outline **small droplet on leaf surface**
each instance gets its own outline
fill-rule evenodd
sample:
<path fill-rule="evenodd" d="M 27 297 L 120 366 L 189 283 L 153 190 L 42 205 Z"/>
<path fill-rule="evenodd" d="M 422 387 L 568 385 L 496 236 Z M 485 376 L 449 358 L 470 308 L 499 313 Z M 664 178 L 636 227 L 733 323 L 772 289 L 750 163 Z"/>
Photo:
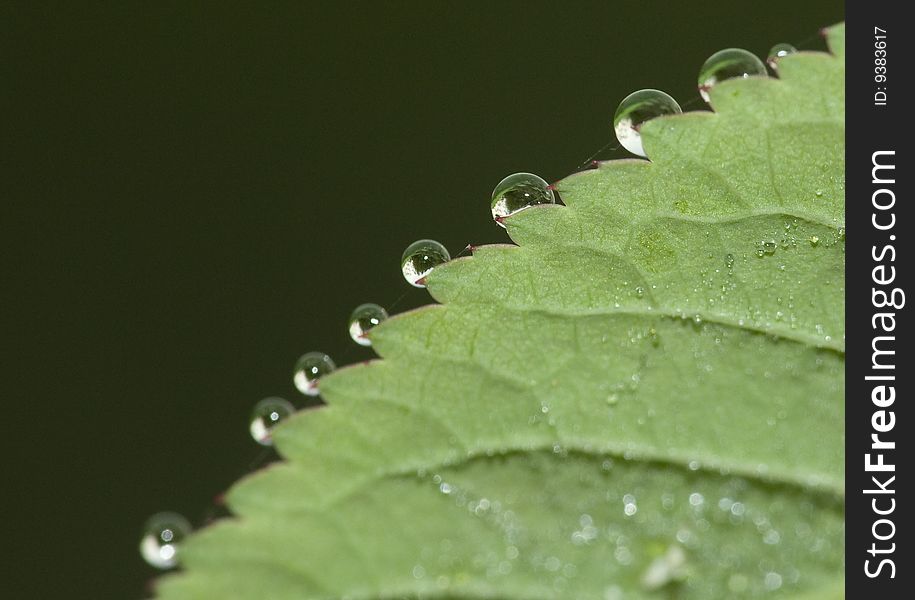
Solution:
<path fill-rule="evenodd" d="M 276 397 L 271 397 L 262 400 L 256 404 L 252 411 L 249 426 L 250 433 L 253 439 L 260 444 L 266 446 L 272 446 L 272 432 L 275 426 L 295 412 L 293 405 L 284 399 Z"/>
<path fill-rule="evenodd" d="M 768 53 L 767 61 L 773 68 L 777 67 L 778 60 L 786 56 L 797 53 L 797 49 L 790 44 L 784 43 L 780 43 L 773 46 Z"/>
<path fill-rule="evenodd" d="M 758 242 L 757 247 L 756 254 L 760 257 L 773 255 L 776 251 L 779 245 L 773 240 L 765 240 Z"/>
<path fill-rule="evenodd" d="M 178 554 L 181 541 L 191 533 L 192 528 L 189 522 L 181 515 L 171 512 L 161 512 L 150 517 L 146 522 L 140 544 L 140 553 L 144 560 L 153 567 L 160 569 L 169 569 L 175 567 L 178 563 Z"/>
<path fill-rule="evenodd" d="M 293 379 L 296 388 L 304 395 L 314 397 L 319 394 L 318 384 L 321 377 L 335 370 L 336 366 L 332 360 L 328 355 L 321 352 L 310 352 L 301 356 L 297 361 L 295 366 Z"/>
<path fill-rule="evenodd" d="M 379 305 L 371 303 L 366 303 L 357 307 L 350 316 L 349 323 L 349 332 L 352 339 L 358 344 L 362 346 L 371 346 L 372 342 L 368 335 L 373 328 L 388 318 L 388 314 L 384 308 Z"/>
<path fill-rule="evenodd" d="M 776 572 L 770 572 L 765 575 L 764 580 L 764 585 L 767 591 L 773 591 L 779 589 L 782 585 L 783 580 L 780 574 Z"/>
<path fill-rule="evenodd" d="M 403 252 L 401 263 L 403 276 L 410 285 L 419 288 L 426 288 L 424 279 L 438 266 L 450 260 L 450 255 L 445 247 L 439 242 L 427 239 L 423 239 L 413 243 Z"/>
<path fill-rule="evenodd" d="M 491 210 L 493 218 L 499 226 L 506 227 L 501 220 L 532 206 L 540 204 L 553 204 L 557 201 L 553 190 L 545 180 L 534 174 L 522 172 L 510 175 L 502 180 L 493 190 L 491 200 Z"/>
<path fill-rule="evenodd" d="M 631 153 L 646 157 L 641 138 L 640 128 L 648 120 L 665 115 L 679 114 L 683 111 L 674 98 L 662 91 L 654 89 L 645 89 L 634 92 L 623 99 L 617 109 L 613 119 L 613 127 L 617 138 L 621 145 Z"/>
<path fill-rule="evenodd" d="M 700 70 L 698 81 L 699 93 L 706 102 L 710 101 L 709 90 L 717 84 L 728 79 L 743 78 L 754 76 L 767 76 L 766 68 L 760 59 L 753 54 L 745 50 L 736 48 L 729 48 L 717 52 L 707 59 Z"/>
<path fill-rule="evenodd" d="M 677 545 L 671 545 L 663 555 L 655 559 L 642 574 L 641 583 L 646 590 L 653 591 L 658 590 L 685 577 L 686 555 L 682 548 Z"/>

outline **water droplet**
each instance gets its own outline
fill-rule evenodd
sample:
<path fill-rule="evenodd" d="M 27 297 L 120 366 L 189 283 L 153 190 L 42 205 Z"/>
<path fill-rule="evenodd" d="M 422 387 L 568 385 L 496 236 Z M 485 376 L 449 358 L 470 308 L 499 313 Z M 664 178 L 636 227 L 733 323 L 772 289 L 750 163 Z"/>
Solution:
<path fill-rule="evenodd" d="M 725 260 L 725 264 L 728 269 L 732 269 L 735 261 L 734 255 L 730 253 L 726 255 Z"/>
<path fill-rule="evenodd" d="M 643 147 L 640 132 L 641 125 L 651 119 L 664 115 L 678 114 L 682 112 L 678 103 L 669 95 L 662 91 L 654 89 L 645 89 L 634 92 L 623 99 L 617 109 L 613 119 L 613 125 L 616 136 L 621 145 L 632 153 L 642 156 L 647 156 Z"/>
<path fill-rule="evenodd" d="M 818 236 L 814 235 L 809 238 L 809 243 L 814 247 L 818 246 L 820 239 Z"/>
<path fill-rule="evenodd" d="M 181 515 L 170 512 L 162 512 L 152 516 L 146 522 L 140 544 L 140 554 L 148 564 L 159 569 L 169 569 L 175 567 L 178 563 L 178 553 L 181 541 L 191 533 L 192 528 L 189 522 Z"/>
<path fill-rule="evenodd" d="M 776 68 L 778 60 L 784 57 L 797 52 L 796 48 L 790 44 L 784 43 L 780 43 L 773 46 L 769 51 L 767 61 L 773 68 Z"/>
<path fill-rule="evenodd" d="M 403 275 L 409 284 L 415 287 L 422 288 L 426 287 L 424 280 L 436 267 L 450 260 L 450 255 L 445 247 L 437 241 L 426 239 L 413 242 L 403 253 L 401 262 Z"/>
<path fill-rule="evenodd" d="M 757 248 L 756 252 L 757 256 L 761 257 L 774 254 L 778 248 L 778 244 L 773 240 L 764 240 L 757 243 Z"/>
<path fill-rule="evenodd" d="M 736 78 L 746 78 L 752 76 L 766 76 L 767 72 L 764 64 L 754 55 L 746 50 L 735 48 L 729 48 L 717 52 L 707 59 L 700 70 L 698 81 L 699 93 L 706 102 L 710 102 L 709 90 L 721 81 Z"/>
<path fill-rule="evenodd" d="M 589 543 L 598 537 L 598 529 L 594 526 L 592 517 L 586 513 L 580 516 L 579 523 L 580 529 L 572 533 L 571 538 L 572 542 L 577 545 L 587 544 Z"/>
<path fill-rule="evenodd" d="M 288 401 L 277 397 L 271 397 L 262 400 L 256 404 L 252 411 L 249 428 L 252 438 L 260 444 L 266 446 L 272 445 L 272 430 L 278 423 L 294 413 L 295 409 Z"/>
<path fill-rule="evenodd" d="M 552 204 L 556 202 L 555 195 L 552 189 L 546 181 L 537 175 L 522 172 L 510 175 L 502 180 L 494 189 L 492 193 L 491 206 L 492 216 L 497 223 L 504 228 L 503 219 L 531 206 L 542 204 Z"/>
<path fill-rule="evenodd" d="M 641 581 L 643 587 L 650 591 L 657 590 L 665 586 L 674 581 L 681 579 L 684 575 L 684 569 L 686 562 L 686 554 L 680 546 L 675 545 L 670 546 L 665 554 L 655 559 L 643 573 Z"/>
<path fill-rule="evenodd" d="M 293 377 L 295 386 L 302 394 L 313 397 L 319 394 L 318 384 L 321 377 L 335 370 L 336 366 L 329 356 L 320 352 L 310 352 L 301 356 L 296 363 Z"/>
<path fill-rule="evenodd" d="M 364 346 L 372 346 L 371 340 L 367 335 L 372 329 L 383 321 L 389 317 L 384 308 L 376 304 L 366 303 L 357 307 L 350 316 L 349 323 L 349 332 L 352 339 L 358 344 Z"/>
<path fill-rule="evenodd" d="M 782 585 L 782 578 L 780 574 L 775 572 L 770 572 L 765 575 L 764 581 L 765 589 L 772 591 L 779 589 Z"/>

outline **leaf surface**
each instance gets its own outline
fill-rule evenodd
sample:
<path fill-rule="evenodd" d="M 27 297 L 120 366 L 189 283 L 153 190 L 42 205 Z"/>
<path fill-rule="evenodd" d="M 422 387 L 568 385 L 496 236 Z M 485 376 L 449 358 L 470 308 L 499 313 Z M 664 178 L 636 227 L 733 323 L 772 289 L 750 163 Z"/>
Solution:
<path fill-rule="evenodd" d="M 649 160 L 613 160 L 556 184 L 565 206 L 543 205 L 520 212 L 505 221 L 515 246 L 485 246 L 434 271 L 428 289 L 439 304 L 394 317 L 371 332 L 381 360 L 342 369 L 320 382 L 328 406 L 296 415 L 273 435 L 283 462 L 249 476 L 232 489 L 227 500 L 236 517 L 202 529 L 180 550 L 186 570 L 160 580 L 160 598 L 304 598 L 699 599 L 743 597 L 841 598 L 844 525 L 844 26 L 827 30 L 832 54 L 803 52 L 779 60 L 779 77 L 724 81 L 710 91 L 714 110 L 652 120 L 641 129 Z"/>

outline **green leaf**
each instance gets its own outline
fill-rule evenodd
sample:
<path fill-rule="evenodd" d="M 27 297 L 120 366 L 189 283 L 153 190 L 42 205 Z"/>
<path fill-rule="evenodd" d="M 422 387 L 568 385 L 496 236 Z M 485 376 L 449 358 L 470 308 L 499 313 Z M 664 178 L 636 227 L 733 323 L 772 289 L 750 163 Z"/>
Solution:
<path fill-rule="evenodd" d="M 434 271 L 428 289 L 440 303 L 389 319 L 372 334 L 382 360 L 342 369 L 320 383 L 328 407 L 303 412 L 278 429 L 273 437 L 285 461 L 252 475 L 235 486 L 227 499 L 237 517 L 202 529 L 180 551 L 186 570 L 160 581 L 162 598 L 471 598 L 548 599 L 794 597 L 841 598 L 844 545 L 844 27 L 836 26 L 827 35 L 834 54 L 802 52 L 779 61 L 779 78 L 726 81 L 711 90 L 714 111 L 655 119 L 641 129 L 650 161 L 620 159 L 569 177 L 556 185 L 566 206 L 540 205 L 507 219 L 508 232 L 518 246 L 485 246 Z"/>

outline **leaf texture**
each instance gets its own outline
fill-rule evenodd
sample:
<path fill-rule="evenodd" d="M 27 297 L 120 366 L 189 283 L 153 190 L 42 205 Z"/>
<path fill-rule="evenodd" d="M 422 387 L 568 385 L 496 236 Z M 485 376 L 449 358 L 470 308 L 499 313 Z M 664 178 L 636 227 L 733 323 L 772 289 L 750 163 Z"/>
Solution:
<path fill-rule="evenodd" d="M 616 160 L 558 182 L 563 205 L 541 205 L 518 213 L 505 221 L 514 245 L 486 246 L 435 270 L 427 284 L 439 303 L 391 318 L 371 333 L 381 360 L 342 369 L 320 382 L 327 407 L 303 412 L 277 429 L 273 438 L 284 461 L 241 480 L 227 497 L 235 517 L 202 529 L 180 550 L 185 570 L 160 580 L 158 596 L 173 600 L 205 598 L 412 598 L 589 599 L 842 598 L 844 537 L 844 25 L 827 30 L 831 53 L 803 52 L 780 59 L 777 77 L 724 81 L 710 90 L 713 110 L 655 119 L 641 129 L 649 160 Z"/>

